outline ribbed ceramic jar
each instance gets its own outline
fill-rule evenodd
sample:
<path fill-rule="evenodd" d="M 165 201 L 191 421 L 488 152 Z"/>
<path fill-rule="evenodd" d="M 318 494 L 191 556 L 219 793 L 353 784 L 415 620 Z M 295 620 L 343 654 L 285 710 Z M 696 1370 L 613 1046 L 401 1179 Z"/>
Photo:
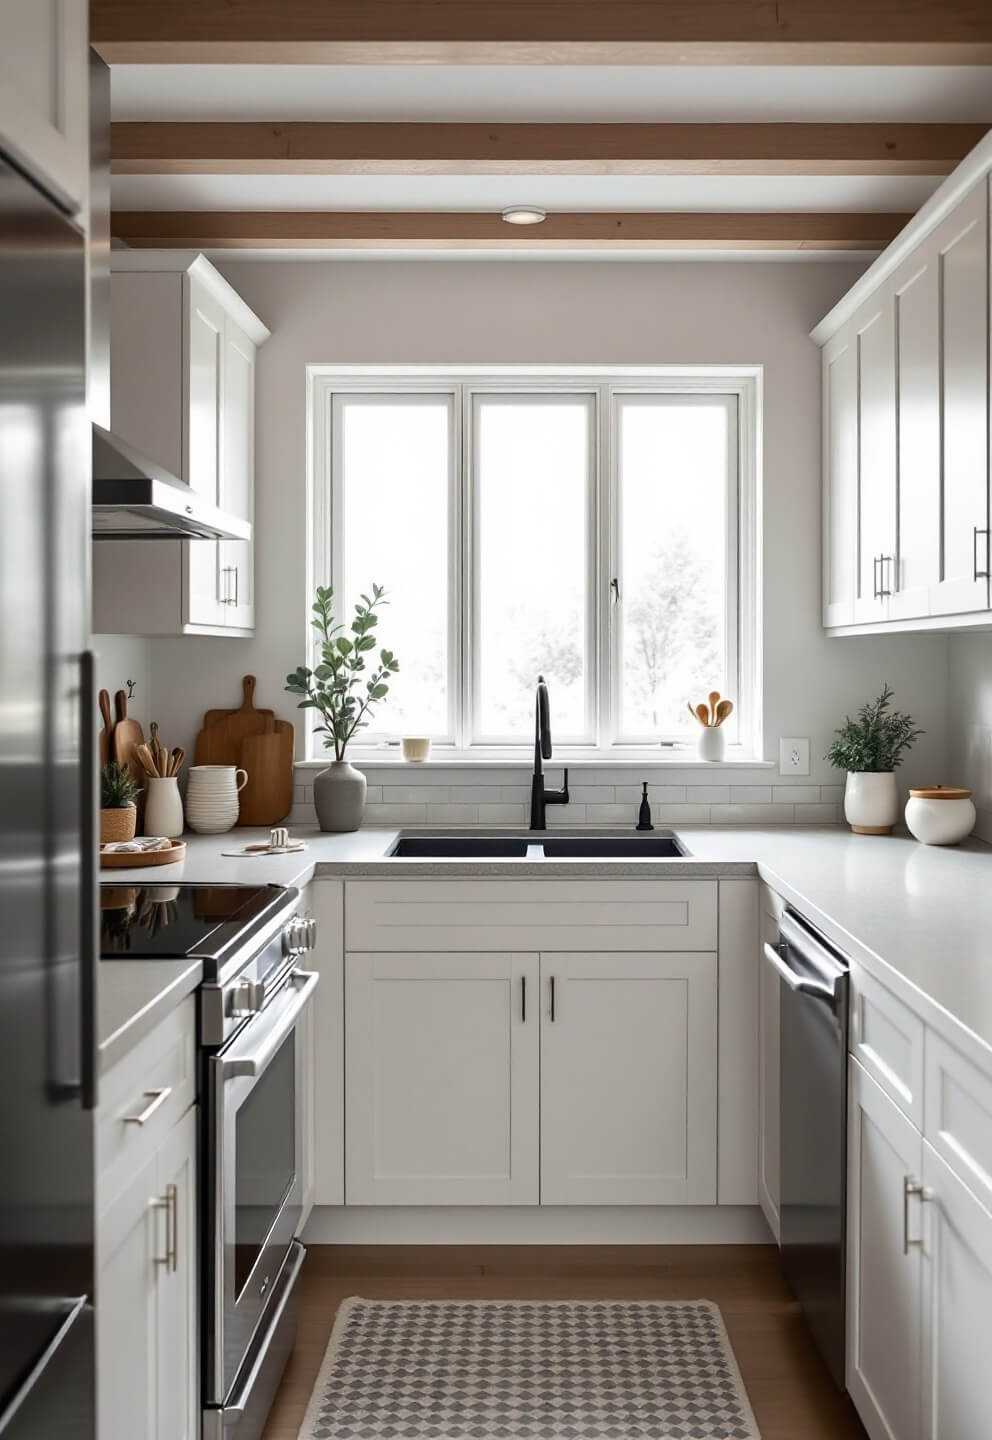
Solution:
<path fill-rule="evenodd" d="M 917 840 L 926 845 L 956 845 L 972 833 L 977 817 L 970 790 L 939 786 L 930 788 L 911 789 L 905 813 L 907 827 Z"/>
<path fill-rule="evenodd" d="M 869 835 L 889 835 L 898 818 L 899 812 L 898 794 L 894 772 L 849 772 L 846 781 L 844 804 L 845 818 L 854 833 Z"/>
<path fill-rule="evenodd" d="M 230 765 L 223 766 L 198 765 L 190 767 L 186 799 L 186 822 L 195 832 L 207 834 L 227 832 L 237 823 L 239 816 L 239 793 L 247 782 L 247 771 Z"/>

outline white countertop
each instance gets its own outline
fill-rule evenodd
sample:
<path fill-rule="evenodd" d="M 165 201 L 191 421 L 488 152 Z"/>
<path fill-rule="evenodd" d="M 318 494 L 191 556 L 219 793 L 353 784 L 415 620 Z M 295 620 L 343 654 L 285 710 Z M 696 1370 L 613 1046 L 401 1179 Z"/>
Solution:
<path fill-rule="evenodd" d="M 98 991 L 97 1026 L 100 1072 L 105 1073 L 187 996 L 198 987 L 202 978 L 201 961 L 188 959 L 151 961 L 122 959 L 101 961 Z"/>
<path fill-rule="evenodd" d="M 663 878 L 757 874 L 849 954 L 986 1065 L 992 1060 L 992 848 L 974 840 L 953 848 L 924 847 L 908 836 L 861 837 L 839 828 L 754 828 L 678 827 L 691 855 L 673 860 L 555 861 L 488 860 L 481 861 L 386 859 L 398 830 L 368 828 L 346 836 L 299 830 L 307 849 L 292 855 L 230 858 L 224 854 L 266 837 L 266 833 L 240 829 L 223 836 L 188 836 L 186 861 L 154 870 L 114 871 L 113 884 L 222 883 L 304 885 L 316 876 L 400 878 L 432 877 Z M 119 1016 L 128 1007 L 122 993 L 135 982 L 108 976 L 102 990 L 120 991 L 105 1006 Z M 119 962 L 123 973 L 141 962 Z"/>

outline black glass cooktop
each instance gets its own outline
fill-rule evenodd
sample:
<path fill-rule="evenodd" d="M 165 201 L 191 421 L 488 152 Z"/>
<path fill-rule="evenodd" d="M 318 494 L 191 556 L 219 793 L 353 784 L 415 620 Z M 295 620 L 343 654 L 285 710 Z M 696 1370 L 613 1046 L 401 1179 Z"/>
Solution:
<path fill-rule="evenodd" d="M 253 931 L 291 902 L 296 892 L 279 886 L 193 885 L 123 886 L 104 882 L 100 888 L 101 926 L 101 959 L 158 959 L 195 957 L 207 960 L 219 958 L 230 946 L 243 943 Z"/>

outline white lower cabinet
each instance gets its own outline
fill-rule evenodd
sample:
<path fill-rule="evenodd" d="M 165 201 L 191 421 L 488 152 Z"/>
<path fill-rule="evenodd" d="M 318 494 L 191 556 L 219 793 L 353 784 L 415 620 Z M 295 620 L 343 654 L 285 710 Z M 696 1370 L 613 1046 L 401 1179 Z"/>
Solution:
<path fill-rule="evenodd" d="M 346 1202 L 350 1205 L 484 1205 L 537 1204 L 539 1197 L 539 1060 L 538 957 L 532 953 L 353 953 L 346 956 Z"/>
<path fill-rule="evenodd" d="M 923 1263 L 923 1440 L 986 1440 L 992 1430 L 992 1381 L 989 1370 L 989 1337 L 992 1324 L 992 1216 L 930 1145 L 924 1144 L 923 1168 L 927 1217 Z"/>
<path fill-rule="evenodd" d="M 199 1432 L 198 1329 L 198 1276 L 196 1220 L 196 1168 L 197 1110 L 193 1106 L 154 1147 L 146 1148 L 122 1188 L 102 1209 L 97 1222 L 97 1288 L 96 1295 L 99 1440 L 195 1440 Z"/>
<path fill-rule="evenodd" d="M 873 1440 L 917 1440 L 921 1433 L 920 1365 L 922 1318 L 922 1258 L 920 1199 L 906 1188 L 922 1183 L 923 1144 L 922 1135 L 853 1058 L 849 1063 L 848 1304 L 848 1389 Z"/>
<path fill-rule="evenodd" d="M 555 953 L 541 956 L 541 1202 L 548 1205 L 713 1204 L 716 1200 L 717 1065 L 717 965 L 714 953 Z"/>

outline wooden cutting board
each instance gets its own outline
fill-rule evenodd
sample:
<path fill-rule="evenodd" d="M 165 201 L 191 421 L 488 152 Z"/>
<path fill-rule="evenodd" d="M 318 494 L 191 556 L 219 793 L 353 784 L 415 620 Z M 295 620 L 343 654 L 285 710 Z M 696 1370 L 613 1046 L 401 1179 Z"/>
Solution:
<path fill-rule="evenodd" d="M 272 732 L 246 736 L 241 743 L 239 763 L 247 773 L 248 779 L 239 797 L 239 826 L 271 826 L 284 819 L 291 809 L 293 800 L 295 733 L 291 723 L 279 719 Z"/>
<path fill-rule="evenodd" d="M 111 715 L 109 691 L 101 689 L 98 697 L 100 713 L 103 720 L 103 726 L 99 733 L 99 753 L 101 770 L 109 763 L 111 756 L 111 750 L 113 730 L 113 721 Z"/>
<path fill-rule="evenodd" d="M 273 732 L 275 728 L 274 711 L 256 709 L 254 705 L 255 677 L 247 674 L 243 679 L 244 698 L 241 708 L 230 711 L 208 711 L 205 720 L 211 715 L 221 716 L 212 723 L 207 723 L 197 736 L 195 747 L 195 765 L 238 765 L 243 763 L 240 757 L 241 745 L 246 737 Z"/>
<path fill-rule="evenodd" d="M 112 746 L 113 757 L 117 763 L 127 768 L 133 779 L 143 786 L 146 778 L 145 773 L 135 753 L 137 747 L 145 742 L 141 724 L 127 715 L 127 697 L 125 691 L 119 690 L 115 695 L 116 722 L 113 729 Z"/>

